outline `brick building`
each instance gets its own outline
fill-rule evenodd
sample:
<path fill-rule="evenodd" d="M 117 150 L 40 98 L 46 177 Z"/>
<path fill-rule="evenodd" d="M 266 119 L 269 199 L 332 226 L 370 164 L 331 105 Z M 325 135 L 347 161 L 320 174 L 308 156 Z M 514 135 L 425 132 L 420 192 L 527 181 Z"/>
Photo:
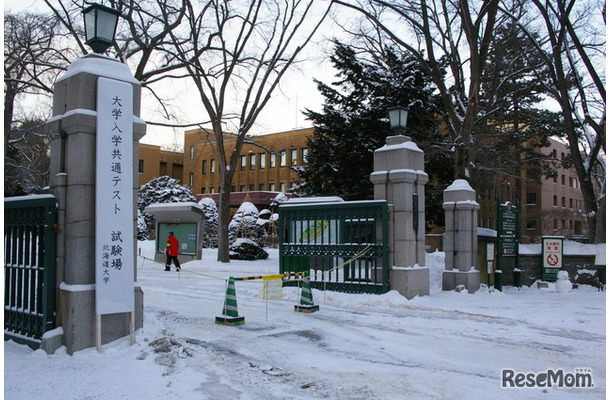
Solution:
<path fill-rule="evenodd" d="M 568 236 L 577 235 L 585 235 L 587 231 L 583 199 L 580 189 L 580 183 L 574 168 L 564 168 L 556 162 L 557 175 L 555 178 L 527 181 L 525 198 L 526 214 L 526 230 L 525 235 L 537 237 L 544 235 Z M 569 154 L 569 148 L 557 140 L 551 140 L 551 145 L 543 150 L 554 159 L 563 161 Z"/>
<path fill-rule="evenodd" d="M 257 136 L 250 139 L 243 145 L 233 181 L 232 192 L 251 192 L 258 191 L 281 192 L 287 193 L 289 188 L 301 180 L 291 167 L 305 165 L 307 157 L 306 138 L 313 134 L 313 128 L 284 132 Z M 219 192 L 221 176 L 218 172 L 218 158 L 214 136 L 211 132 L 200 129 L 185 132 L 184 183 L 196 194 L 213 194 Z M 234 144 L 231 134 L 225 134 L 225 151 L 232 151 Z"/>
<path fill-rule="evenodd" d="M 497 199 L 499 198 L 501 202 L 510 201 L 514 204 L 518 200 L 520 204 L 520 235 L 523 242 L 538 242 L 541 236 L 573 236 L 586 235 L 587 231 L 583 200 L 580 190 L 578 177 L 574 168 L 564 168 L 559 161 L 563 161 L 569 153 L 569 147 L 556 140 L 551 139 L 549 147 L 543 148 L 542 152 L 552 156 L 553 168 L 557 170 L 557 178 L 531 177 L 526 170 L 516 172 L 514 176 L 504 175 L 498 175 L 497 179 L 484 190 L 477 193 L 477 200 L 481 206 L 479 214 L 479 227 L 496 229 Z M 521 176 L 520 181 L 515 176 Z"/>
<path fill-rule="evenodd" d="M 139 144 L 138 177 L 138 186 L 142 186 L 154 178 L 166 175 L 183 182 L 183 175 L 184 153 L 171 151 L 163 150 L 158 146 L 146 144 Z"/>
<path fill-rule="evenodd" d="M 518 198 L 521 205 L 521 236 L 524 241 L 538 241 L 541 235 L 558 235 L 562 236 L 583 235 L 587 233 L 585 219 L 582 212 L 583 202 L 575 169 L 565 169 L 556 162 L 557 178 L 527 179 L 527 170 L 515 174 L 523 177 L 519 182 L 515 176 L 501 175 L 484 191 L 477 192 L 477 200 L 481 206 L 479 214 L 479 227 L 496 229 L 497 200 L 515 202 Z M 243 145 L 232 186 L 231 207 L 236 208 L 245 200 L 252 202 L 260 209 L 268 207 L 271 199 L 279 192 L 286 193 L 301 180 L 292 168 L 306 165 L 308 152 L 306 141 L 313 133 L 313 127 L 252 137 Z M 185 131 L 184 153 L 165 151 L 156 146 L 140 144 L 140 186 L 156 176 L 168 175 L 179 180 L 190 189 L 197 198 L 210 197 L 217 201 L 221 178 L 218 172 L 218 157 L 213 132 L 203 129 Z M 542 150 L 557 160 L 562 160 L 570 153 L 566 145 L 551 139 L 551 146 Z M 225 135 L 225 149 L 233 149 L 232 133 Z"/>

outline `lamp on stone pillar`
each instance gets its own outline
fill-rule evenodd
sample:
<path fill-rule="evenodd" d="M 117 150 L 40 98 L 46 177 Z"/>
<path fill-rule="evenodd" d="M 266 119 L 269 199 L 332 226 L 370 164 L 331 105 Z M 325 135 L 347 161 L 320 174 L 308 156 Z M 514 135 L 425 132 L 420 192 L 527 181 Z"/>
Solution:
<path fill-rule="evenodd" d="M 402 135 L 406 130 L 407 123 L 408 111 L 405 107 L 399 106 L 395 106 L 397 107 L 392 107 L 388 109 L 388 115 L 390 123 L 390 126 L 396 135 Z"/>
<path fill-rule="evenodd" d="M 89 45 L 94 52 L 100 54 L 104 53 L 113 43 L 120 12 L 114 9 L 95 3 L 83 10 L 84 18 L 85 34 L 86 44 Z"/>

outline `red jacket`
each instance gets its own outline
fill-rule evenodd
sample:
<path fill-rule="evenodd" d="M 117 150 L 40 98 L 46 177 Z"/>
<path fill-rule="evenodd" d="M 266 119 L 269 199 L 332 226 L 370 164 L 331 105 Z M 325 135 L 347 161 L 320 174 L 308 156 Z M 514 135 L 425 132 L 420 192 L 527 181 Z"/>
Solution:
<path fill-rule="evenodd" d="M 171 256 L 178 256 L 179 247 L 179 243 L 178 239 L 174 236 L 173 235 L 168 237 L 166 247 L 166 254 L 168 254 Z"/>

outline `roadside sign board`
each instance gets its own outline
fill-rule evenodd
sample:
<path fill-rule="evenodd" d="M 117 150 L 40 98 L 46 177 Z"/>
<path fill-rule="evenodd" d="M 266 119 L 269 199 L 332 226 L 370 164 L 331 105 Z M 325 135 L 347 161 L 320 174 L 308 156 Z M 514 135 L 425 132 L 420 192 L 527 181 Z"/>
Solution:
<path fill-rule="evenodd" d="M 543 280 L 553 282 L 557 280 L 557 273 L 563 266 L 563 237 L 542 237 L 542 276 Z"/>
<path fill-rule="evenodd" d="M 499 256 L 516 256 L 518 253 L 518 237 L 517 233 L 518 223 L 518 210 L 517 206 L 511 204 L 507 202 L 507 203 L 499 206 L 499 229 L 498 236 Z"/>

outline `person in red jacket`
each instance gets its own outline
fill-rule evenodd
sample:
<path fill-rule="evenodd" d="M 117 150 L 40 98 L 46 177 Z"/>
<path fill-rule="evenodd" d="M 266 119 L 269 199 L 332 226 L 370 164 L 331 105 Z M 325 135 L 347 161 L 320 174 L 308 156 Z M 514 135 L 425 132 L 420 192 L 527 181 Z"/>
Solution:
<path fill-rule="evenodd" d="M 165 271 L 170 271 L 171 260 L 173 260 L 177 271 L 181 271 L 180 263 L 178 259 L 179 243 L 178 239 L 174 236 L 174 232 L 170 232 L 167 240 L 165 252 L 167 256 L 167 259 L 165 267 Z"/>

